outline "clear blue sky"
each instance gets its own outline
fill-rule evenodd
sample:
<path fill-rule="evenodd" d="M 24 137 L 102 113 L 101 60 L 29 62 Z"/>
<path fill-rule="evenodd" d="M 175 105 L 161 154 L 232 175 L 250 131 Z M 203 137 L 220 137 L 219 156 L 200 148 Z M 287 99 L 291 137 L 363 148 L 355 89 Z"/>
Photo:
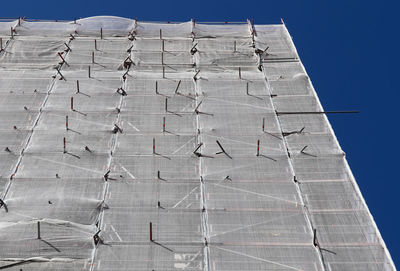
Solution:
<path fill-rule="evenodd" d="M 253 18 L 257 24 L 278 23 L 283 16 L 299 53 L 326 110 L 356 109 L 362 112 L 356 115 L 341 115 L 329 117 L 343 150 L 347 153 L 347 158 L 363 194 L 396 264 L 400 266 L 399 206 L 400 200 L 399 148 L 398 137 L 400 89 L 398 85 L 399 71 L 399 4 L 394 1 L 340 1 L 282 1 L 278 0 L 272 1 L 215 1 L 206 0 L 196 1 L 146 0 L 142 1 L 100 0 L 35 1 L 19 0 L 21 1 L 2 1 L 0 7 L 0 17 L 12 17 L 25 16 L 29 18 L 48 19 L 69 19 L 99 15 L 111 15 L 134 18 L 141 20 L 186 21 L 194 17 L 198 21 L 243 21 L 247 18 Z"/>

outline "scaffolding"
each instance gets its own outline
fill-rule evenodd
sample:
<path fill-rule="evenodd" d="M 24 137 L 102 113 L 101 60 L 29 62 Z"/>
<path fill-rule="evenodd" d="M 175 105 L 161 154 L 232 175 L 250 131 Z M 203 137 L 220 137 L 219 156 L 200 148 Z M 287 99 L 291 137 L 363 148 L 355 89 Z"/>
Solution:
<path fill-rule="evenodd" d="M 284 23 L 276 25 L 255 25 L 249 20 L 243 23 L 199 23 L 194 20 L 182 23 L 143 22 L 119 17 L 102 16 L 69 21 L 30 21 L 22 19 L 0 21 L 0 196 L 0 269 L 17 270 L 213 270 L 350 270 L 391 271 L 396 269 L 357 185 L 324 111 Z"/>

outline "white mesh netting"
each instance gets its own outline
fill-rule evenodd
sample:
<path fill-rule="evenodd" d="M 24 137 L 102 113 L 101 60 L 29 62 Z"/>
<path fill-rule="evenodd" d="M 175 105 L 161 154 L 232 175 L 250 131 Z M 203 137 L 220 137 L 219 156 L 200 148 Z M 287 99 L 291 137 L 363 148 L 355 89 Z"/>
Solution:
<path fill-rule="evenodd" d="M 204 24 L 193 21 L 182 23 L 152 23 L 116 17 L 102 16 L 63 22 L 0 21 L 1 50 L 0 55 L 0 170 L 0 268 L 11 270 L 324 270 L 395 270 L 389 254 L 355 182 L 342 151 L 325 115 L 301 113 L 324 111 L 284 25 L 220 24 Z"/>

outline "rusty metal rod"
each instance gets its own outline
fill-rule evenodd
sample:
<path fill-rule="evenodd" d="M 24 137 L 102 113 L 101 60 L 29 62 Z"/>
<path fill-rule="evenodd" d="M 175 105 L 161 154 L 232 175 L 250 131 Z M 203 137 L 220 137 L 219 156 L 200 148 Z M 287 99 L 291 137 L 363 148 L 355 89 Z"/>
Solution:
<path fill-rule="evenodd" d="M 352 110 L 348 111 L 314 111 L 316 112 L 312 111 L 296 112 L 280 112 L 276 111 L 276 114 L 279 115 L 288 115 L 305 114 L 341 114 L 354 113 L 358 113 L 360 112 L 355 110 Z"/>

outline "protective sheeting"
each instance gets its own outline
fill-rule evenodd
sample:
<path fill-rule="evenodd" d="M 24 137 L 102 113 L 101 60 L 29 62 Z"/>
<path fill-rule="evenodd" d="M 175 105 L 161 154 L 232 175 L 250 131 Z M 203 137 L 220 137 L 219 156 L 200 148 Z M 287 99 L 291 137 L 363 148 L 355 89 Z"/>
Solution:
<path fill-rule="evenodd" d="M 136 25 L 135 29 L 132 30 L 135 31 L 135 36 L 137 36 L 139 40 L 142 38 L 155 39 L 172 38 L 173 40 L 178 39 L 191 38 L 192 36 L 191 31 L 192 33 L 192 22 L 180 23 L 156 23 L 142 22 L 138 21 Z"/>
<path fill-rule="evenodd" d="M 58 23 L 50 22 L 45 22 L 40 21 L 36 22 L 24 22 L 22 25 L 18 26 L 18 34 L 22 36 L 50 37 L 57 37 L 64 38 L 69 35 L 74 33 L 77 29 L 77 25 L 71 22 L 56 22 Z"/>
<path fill-rule="evenodd" d="M 100 16 L 65 22 L 29 22 L 22 20 L 0 23 L 0 35 L 4 42 L 0 55 L 0 171 L 1 206 L 0 227 L 0 268 L 39 270 L 348 270 L 395 270 L 389 254 L 354 180 L 343 153 L 324 114 L 302 114 L 302 112 L 319 112 L 323 110 L 284 25 L 253 25 L 250 21 L 244 24 L 153 23 L 108 16 Z"/>
<path fill-rule="evenodd" d="M 9 36 L 10 36 L 13 28 L 18 24 L 18 20 L 14 20 L 6 21 L 8 20 L 4 21 L 0 20 L 0 37 Z"/>
<path fill-rule="evenodd" d="M 96 17 L 90 17 L 77 20 L 73 23 L 77 25 L 76 30 L 79 35 L 86 36 L 103 36 L 101 35 L 113 37 L 118 36 L 127 36 L 130 31 L 135 27 L 135 20 L 124 18 L 112 16 L 98 16 Z"/>

